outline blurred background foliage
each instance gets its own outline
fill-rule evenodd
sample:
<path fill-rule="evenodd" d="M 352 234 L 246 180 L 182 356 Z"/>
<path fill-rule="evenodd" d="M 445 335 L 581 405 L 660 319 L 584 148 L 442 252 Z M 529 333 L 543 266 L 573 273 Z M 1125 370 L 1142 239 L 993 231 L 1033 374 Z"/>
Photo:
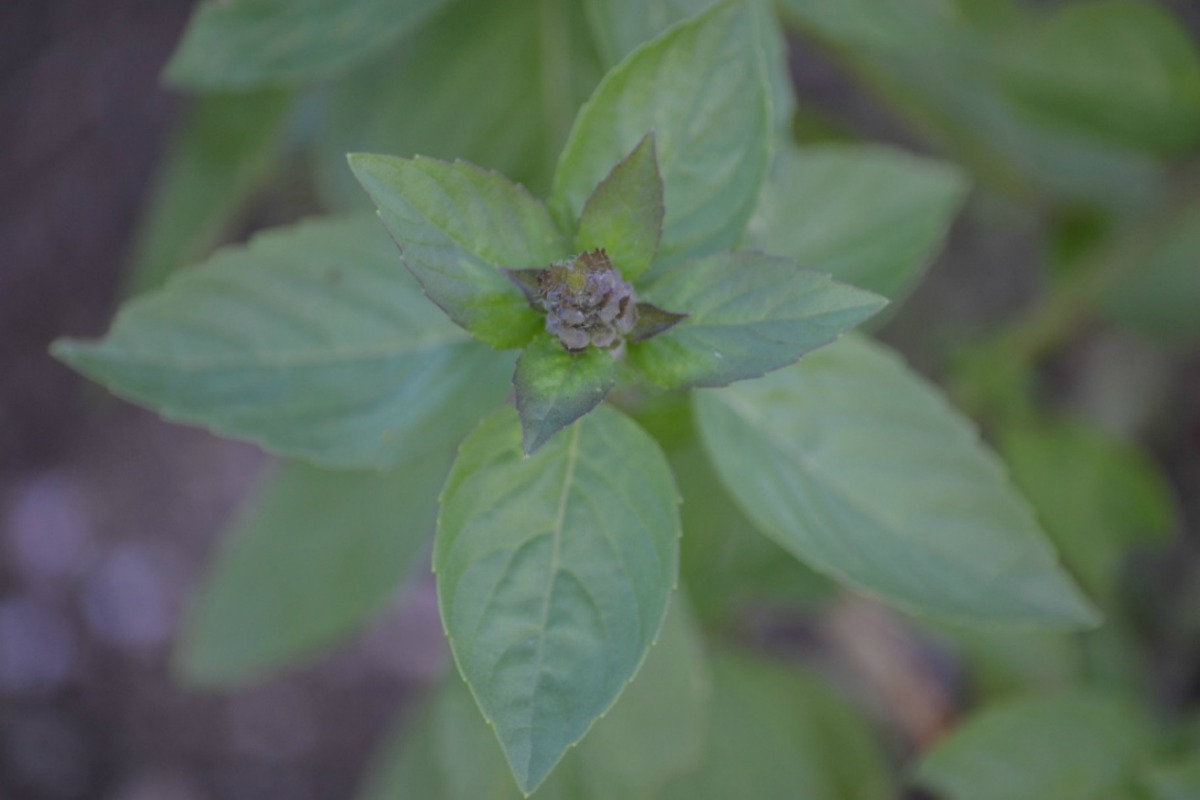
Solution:
<path fill-rule="evenodd" d="M 1103 628 L 1078 634 L 970 629 L 909 618 L 838 589 L 761 536 L 726 494 L 698 449 L 687 404 L 668 396 L 642 406 L 638 419 L 664 444 L 687 496 L 682 585 L 664 638 L 625 697 L 535 796 L 542 798 L 887 798 L 1198 798 L 1200 793 L 1200 10 L 1188 1 L 783 0 L 759 4 L 763 42 L 778 68 L 773 87 L 780 146 L 745 244 L 784 254 L 895 299 L 877 332 L 950 391 L 1000 453 L 1072 572 L 1108 616 Z M 465 159 L 503 172 L 544 194 L 573 116 L 608 68 L 671 24 L 712 4 L 708 0 L 375 0 L 198 3 L 162 78 L 189 99 L 159 160 L 121 282 L 127 295 L 150 290 L 221 245 L 273 224 L 369 207 L 345 165 L 346 152 L 369 151 Z M 459 679 L 446 673 L 421 538 L 388 536 L 401 510 L 431 532 L 443 465 L 434 457 L 368 477 L 281 463 L 223 490 L 196 489 L 214 507 L 181 572 L 189 584 L 230 504 L 243 502 L 184 612 L 171 610 L 155 649 L 175 638 L 175 675 L 187 685 L 232 692 L 230 719 L 280 685 L 262 734 L 306 708 L 317 739 L 332 683 L 358 673 L 361 693 L 380 690 L 348 665 L 370 659 L 370 645 L 330 662 L 330 647 L 386 636 L 404 666 L 383 680 L 389 707 L 338 720 L 375 733 L 398 705 L 398 728 L 366 768 L 362 797 L 517 797 L 498 749 Z M 6 498 L 10 561 L 0 573 L 0 710 L 17 720 L 48 698 L 96 695 L 97 648 L 135 641 L 139 616 L 117 614 L 136 630 L 104 639 L 103 586 L 147 579 L 128 547 L 79 565 L 81 618 L 42 624 L 43 582 L 28 544 L 51 521 L 69 531 L 61 493 L 16 471 Z M 357 734 L 352 752 L 242 750 L 242 780 L 184 747 L 166 753 L 176 783 L 140 795 L 117 788 L 141 749 L 78 756 L 96 763 L 76 785 L 39 779 L 28 754 L 54 736 L 14 724 L 6 728 L 0 797 L 346 797 L 372 737 Z M 44 631 L 83 629 L 60 678 L 44 665 L 67 658 Z M 310 778 L 285 791 L 260 774 L 283 764 Z M 93 472 L 125 453 L 101 435 Z M 170 485 L 128 501 L 173 507 Z M 114 410 L 94 401 L 82 413 L 107 426 Z M 243 454 L 239 477 L 264 470 L 261 458 Z M 54 497 L 26 514 L 34 489 Z M 145 667 L 109 667 L 127 680 Z M 173 539 L 169 513 L 157 536 Z"/>

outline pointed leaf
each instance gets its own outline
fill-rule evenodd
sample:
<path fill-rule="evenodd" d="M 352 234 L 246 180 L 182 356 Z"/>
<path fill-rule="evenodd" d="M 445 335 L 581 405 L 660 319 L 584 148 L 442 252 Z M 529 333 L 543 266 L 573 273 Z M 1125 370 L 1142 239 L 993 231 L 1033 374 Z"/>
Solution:
<path fill-rule="evenodd" d="M 753 11 L 747 3 L 723 2 L 701 16 L 673 28 L 637 51 L 608 74 L 581 110 L 560 159 L 554 185 L 554 209 L 564 227 L 578 217 L 590 195 L 612 167 L 636 145 L 649 130 L 655 133 L 659 165 L 664 184 L 666 211 L 658 259 L 669 261 L 729 248 L 737 242 L 752 211 L 768 160 L 771 127 L 769 100 Z"/>
<path fill-rule="evenodd" d="M 159 411 L 167 418 L 205 426 L 223 434 L 251 439 L 270 449 L 340 467 L 387 466 L 435 447 L 450 445 L 461 432 L 461 419 L 486 412 L 505 397 L 511 361 L 470 340 L 430 303 L 398 262 L 394 247 L 376 219 L 366 216 L 306 223 L 261 234 L 247 246 L 222 249 L 205 264 L 182 272 L 163 289 L 126 304 L 106 338 L 97 342 L 59 341 L 53 350 L 58 357 L 115 392 Z"/>
<path fill-rule="evenodd" d="M 398 4 L 391 0 L 289 0 L 283 3 L 276 0 L 211 0 L 198 4 L 181 43 L 166 68 L 165 79 L 174 85 L 200 89 L 239 89 L 270 84 L 296 83 L 335 72 L 383 48 L 445 0 L 411 0 Z"/>
<path fill-rule="evenodd" d="M 929 266 L 965 196 L 966 182 L 962 173 L 954 167 L 874 145 L 831 145 L 800 148 L 788 147 L 778 153 L 747 232 L 747 245 L 794 259 L 803 266 L 831 274 L 835 278 L 895 300 L 907 294 Z"/>
<path fill-rule="evenodd" d="M 177 663 L 186 679 L 196 684 L 227 686 L 257 680 L 304 660 L 359 630 L 390 598 L 415 569 L 433 533 L 437 509 L 436 497 L 450 460 L 441 454 L 386 471 L 329 471 L 298 464 L 284 465 L 235 526 L 202 586 L 184 632 Z"/>
<path fill-rule="evenodd" d="M 534 800 L 602 800 L 656 797 L 666 781 L 698 766 L 706 738 L 711 677 L 702 636 L 687 610 L 685 598 L 678 597 L 672 603 L 660 633 L 643 666 L 613 708 L 564 759 L 547 781 L 532 796 Z M 392 800 L 411 797 L 444 800 L 518 800 L 523 796 L 514 781 L 495 736 L 481 716 L 472 695 L 458 675 L 450 675 L 429 708 L 415 723 L 406 723 L 395 741 L 386 747 L 369 773 L 364 800 Z M 470 767 L 464 767 L 464 754 L 470 754 Z"/>
<path fill-rule="evenodd" d="M 605 249 L 612 263 L 626 280 L 634 280 L 649 268 L 657 251 L 664 213 L 662 180 L 658 168 L 654 133 L 648 133 L 625 159 L 616 165 L 590 196 L 579 219 L 576 248 L 580 252 Z"/>
<path fill-rule="evenodd" d="M 1095 624 L 1098 615 L 1057 564 L 1055 553 L 1023 500 L 1014 492 L 998 460 L 982 446 L 972 425 L 953 410 L 940 395 L 887 350 L 860 337 L 849 337 L 765 378 L 695 395 L 697 419 L 706 448 L 725 484 L 748 515 L 766 533 L 812 567 L 902 607 L 935 616 L 1014 624 L 1074 627 Z"/>
<path fill-rule="evenodd" d="M 699 261 L 680 264 L 664 272 L 642 295 L 651 302 L 688 314 L 679 324 L 657 337 L 630 345 L 629 360 L 655 382 L 667 388 L 720 386 L 761 375 L 794 362 L 805 353 L 834 341 L 841 333 L 875 314 L 887 302 L 873 294 L 832 281 L 827 275 L 799 268 L 792 261 L 749 252 L 715 255 Z"/>
<path fill-rule="evenodd" d="M 637 321 L 627 340 L 634 342 L 642 341 L 658 335 L 670 329 L 687 317 L 687 314 L 678 314 L 663 310 L 652 304 L 639 302 L 636 307 L 638 314 Z"/>
<path fill-rule="evenodd" d="M 535 452 L 557 432 L 589 412 L 605 398 L 615 382 L 616 362 L 610 352 L 592 346 L 579 353 L 568 353 L 554 336 L 543 332 L 527 346 L 518 360 L 513 380 L 516 394 L 516 404 L 521 421 L 523 449 L 528 454 Z"/>
<path fill-rule="evenodd" d="M 527 793 L 537 787 L 562 756 L 612 704 L 639 667 L 659 629 L 677 573 L 679 524 L 676 492 L 665 458 L 653 440 L 632 422 L 608 407 L 599 407 L 528 459 L 522 452 L 517 414 L 509 409 L 491 417 L 464 442 L 444 490 L 434 560 L 443 619 L 457 664 L 486 717 L 492 722 L 519 785 Z"/>
<path fill-rule="evenodd" d="M 1088 800 L 1099 797 L 1129 797 L 1121 790 L 1152 741 L 1142 712 L 1121 698 L 1090 691 L 1077 691 L 1053 697 L 1030 697 L 983 710 L 939 742 L 918 766 L 917 781 L 948 800 Z"/>
<path fill-rule="evenodd" d="M 448 163 L 426 158 L 404 159 L 387 156 L 360 154 L 349 157 L 355 174 L 379 208 L 381 217 L 400 248 L 404 261 L 432 300 L 454 321 L 481 341 L 503 349 L 524 345 L 543 323 L 520 292 L 501 271 L 501 267 L 526 268 L 545 266 L 570 254 L 542 203 L 502 176 L 463 162 Z"/>

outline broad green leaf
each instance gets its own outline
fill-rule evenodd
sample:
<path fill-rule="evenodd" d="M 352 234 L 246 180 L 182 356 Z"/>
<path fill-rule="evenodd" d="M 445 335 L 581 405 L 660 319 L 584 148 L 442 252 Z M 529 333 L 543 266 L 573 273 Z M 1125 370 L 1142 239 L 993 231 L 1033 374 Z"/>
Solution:
<path fill-rule="evenodd" d="M 576 237 L 576 251 L 581 252 L 604 248 L 612 262 L 626 280 L 634 280 L 649 268 L 657 251 L 664 213 L 662 180 L 658 169 L 654 133 L 647 134 L 629 155 L 614 167 L 589 198 L 580 217 Z"/>
<path fill-rule="evenodd" d="M 544 784 L 531 796 L 536 800 L 651 800 L 671 778 L 698 766 L 707 737 L 708 700 L 711 690 L 711 678 L 702 640 L 683 603 L 674 602 L 664 622 L 662 632 L 641 669 L 611 711 L 600 720 L 577 747 L 571 750 Z M 390 800 L 410 797 L 443 800 L 518 800 L 522 797 L 493 733 L 486 724 L 465 684 L 455 675 L 448 678 L 429 711 L 407 726 L 382 752 L 371 773 L 363 800 Z"/>
<path fill-rule="evenodd" d="M 542 446 L 557 432 L 586 414 L 602 401 L 614 384 L 616 372 L 616 363 L 611 353 L 595 347 L 589 347 L 580 353 L 568 353 L 555 336 L 548 333 L 541 333 L 527 346 L 518 360 L 513 380 L 516 396 L 516 405 L 521 421 L 523 450 L 530 455 Z"/>
<path fill-rule="evenodd" d="M 280 158 L 278 139 L 292 104 L 291 93 L 271 90 L 242 94 L 216 94 L 200 96 L 189 109 L 164 161 L 134 244 L 130 266 L 130 288 L 136 293 L 158 288 L 173 271 L 207 255 L 242 211 L 250 195 L 260 186 Z"/>
<path fill-rule="evenodd" d="M 485 715 L 494 726 L 518 784 L 527 792 L 537 787 L 562 756 L 612 704 L 639 667 L 658 631 L 677 575 L 679 523 L 676 491 L 665 458 L 652 439 L 617 411 L 601 406 L 528 458 L 522 452 L 518 417 L 511 409 L 490 417 L 463 445 L 444 489 L 434 560 L 443 620 L 457 664 Z"/>
<path fill-rule="evenodd" d="M 462 419 L 484 413 L 504 398 L 511 361 L 472 341 L 424 298 L 377 221 L 368 216 L 310 222 L 261 234 L 245 247 L 224 248 L 200 267 L 183 271 L 163 289 L 132 301 L 122 309 L 106 338 L 97 342 L 59 341 L 53 349 L 59 358 L 118 394 L 159 411 L 167 419 L 202 425 L 227 435 L 250 439 L 273 451 L 339 467 L 387 466 L 450 443 L 461 433 Z"/>
<path fill-rule="evenodd" d="M 316 124 L 317 174 L 323 197 L 338 207 L 360 207 L 366 199 L 344 164 L 346 152 L 384 152 L 404 156 L 423 155 L 447 160 L 459 158 L 500 172 L 540 193 L 548 193 L 555 162 L 576 113 L 603 75 L 583 15 L 582 0 L 454 0 L 402 38 L 392 50 L 350 72 L 328 87 L 324 109 Z"/>
<path fill-rule="evenodd" d="M 794 668 L 789 669 L 750 656 L 726 654 L 715 661 L 715 681 L 708 750 L 698 771 L 672 783 L 662 800 L 727 800 L 731 798 L 754 798 L 758 800 L 880 800 L 895 797 L 883 756 L 863 722 L 817 679 Z"/>
<path fill-rule="evenodd" d="M 239 520 L 207 576 L 185 628 L 176 664 L 188 681 L 208 685 L 232 685 L 264 678 L 280 669 L 308 659 L 321 650 L 358 631 L 414 570 L 434 531 L 438 492 L 450 460 L 440 454 L 385 471 L 329 471 L 297 464 L 283 466 Z"/>
<path fill-rule="evenodd" d="M 1113 790 L 1127 780 L 1131 769 L 1149 743 L 1147 724 L 1141 713 L 1122 698 L 1088 691 L 1079 691 L 1052 697 L 1032 697 L 982 710 L 940 742 L 920 761 L 915 779 L 948 800 L 1090 800 Z"/>
<path fill-rule="evenodd" d="M 962 173 L 952 166 L 875 145 L 830 145 L 801 148 L 785 147 L 777 155 L 747 232 L 747 246 L 795 259 L 801 265 L 828 273 L 838 280 L 896 299 L 907 294 L 928 268 L 964 198 L 967 183 Z"/>
<path fill-rule="evenodd" d="M 296 83 L 332 74 L 392 43 L 404 30 L 420 20 L 444 0 L 281 0 L 208 0 L 198 5 L 181 41 L 163 75 L 170 84 L 196 89 L 240 89 L 270 84 Z"/>
<path fill-rule="evenodd" d="M 666 212 L 658 258 L 670 262 L 731 247 L 738 241 L 752 211 L 768 161 L 771 129 L 769 101 L 753 8 L 745 3 L 722 2 L 701 16 L 677 26 L 634 53 L 606 76 L 580 112 L 559 161 L 554 184 L 554 209 L 563 227 L 578 217 L 595 186 L 650 130 L 655 133 L 659 167 L 664 181 Z"/>
<path fill-rule="evenodd" d="M 351 156 L 351 167 L 380 210 L 380 215 L 401 250 L 405 262 L 427 294 L 454 321 L 484 343 L 503 348 L 523 346 L 542 325 L 542 318 L 533 312 L 524 296 L 500 269 L 544 267 L 570 254 L 544 207 L 535 197 L 497 173 L 485 171 L 465 162 L 448 163 L 420 157 L 411 159 L 362 154 Z"/>
<path fill-rule="evenodd" d="M 1025 25 L 1015 25 L 999 45 L 998 66 L 1000 85 L 1011 94 L 1022 111 L 1042 123 L 1062 125 L 1127 146 L 1168 153 L 1185 151 L 1200 139 L 1200 60 L 1194 39 L 1165 10 L 1149 4 L 1124 0 L 1106 0 L 1070 5 L 1042 14 L 1032 14 Z"/>
<path fill-rule="evenodd" d="M 1096 623 L 1097 613 L 1059 567 L 1052 547 L 1038 527 L 1027 504 L 1014 492 L 998 460 L 979 442 L 975 428 L 948 405 L 943 397 L 885 349 L 862 338 L 850 337 L 814 353 L 795 366 L 754 381 L 695 395 L 697 419 L 705 445 L 722 479 L 748 516 L 784 547 L 816 569 L 906 609 L 943 618 L 1053 627 L 1074 627 Z"/>
<path fill-rule="evenodd" d="M 945 644 L 960 659 L 969 675 L 973 698 L 984 701 L 1036 691 L 1047 692 L 1065 689 L 1081 681 L 1085 672 L 1077 636 L 1059 631 L 1011 629 L 984 627 L 972 624 L 936 626 L 933 634 L 948 640 Z"/>
<path fill-rule="evenodd" d="M 610 68 L 617 64 L 639 46 L 655 38 L 676 23 L 695 16 L 713 5 L 717 0 L 585 0 L 587 18 L 605 64 Z"/>
<path fill-rule="evenodd" d="M 675 326 L 650 340 L 630 344 L 629 360 L 655 382 L 667 388 L 714 387 L 758 376 L 796 361 L 805 353 L 834 341 L 841 333 L 875 314 L 887 301 L 874 294 L 832 281 L 827 275 L 800 268 L 791 260 L 749 252 L 714 255 L 698 261 L 682 263 L 663 271 L 640 297 L 668 310 L 689 315 Z"/>
<path fill-rule="evenodd" d="M 1185 343 L 1200 341 L 1200 201 L 1181 212 L 1139 268 L 1128 279 L 1120 281 L 1107 293 L 1102 302 L 1102 311 L 1113 321 L 1166 342 Z"/>
<path fill-rule="evenodd" d="M 1081 423 L 1031 426 L 1006 432 L 1000 446 L 1018 487 L 1026 494 L 1066 564 L 1093 596 L 1112 598 L 1122 557 L 1137 543 L 1164 539 L 1171 531 L 1173 513 L 1170 489 L 1151 461 L 1132 445 L 1125 444 Z"/>

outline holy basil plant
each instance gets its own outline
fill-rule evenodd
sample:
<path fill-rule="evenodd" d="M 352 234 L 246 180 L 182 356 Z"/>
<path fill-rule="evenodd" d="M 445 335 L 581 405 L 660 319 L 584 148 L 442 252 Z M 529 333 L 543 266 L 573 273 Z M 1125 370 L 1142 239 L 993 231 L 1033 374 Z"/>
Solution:
<path fill-rule="evenodd" d="M 299 613 L 321 632 L 301 642 L 264 641 L 257 668 L 311 647 L 379 602 L 420 550 L 421 519 L 434 514 L 434 493 L 411 475 L 442 476 L 442 454 L 459 445 L 440 495 L 433 560 L 442 617 L 458 669 L 495 733 L 520 790 L 531 793 L 624 691 L 658 638 L 679 572 L 680 492 L 660 443 L 631 418 L 645 398 L 695 389 L 691 415 L 717 476 L 748 518 L 786 550 L 824 574 L 914 612 L 958 619 L 1067 628 L 1092 624 L 1096 613 L 1062 571 L 1031 513 L 969 424 L 883 345 L 846 332 L 882 309 L 885 299 L 807 268 L 795 256 L 825 248 L 838 227 L 812 228 L 786 214 L 798 191 L 788 180 L 856 160 L 854 155 L 774 151 L 773 64 L 757 5 L 725 1 L 636 48 L 608 73 L 574 120 L 546 203 L 502 175 L 465 162 L 359 154 L 349 160 L 400 254 L 373 219 L 353 216 L 304 223 L 226 250 L 124 308 L 102 342 L 60 342 L 55 353 L 84 373 L 168 417 L 257 442 L 271 451 L 309 461 L 265 507 L 275 552 L 321 547 L 333 530 L 362 544 L 353 556 L 313 560 L 313 571 L 296 579 L 288 600 L 237 619 L 242 643 Z M 355 486 L 355 510 L 342 527 L 308 487 L 328 468 L 386 470 Z M 240 616 L 231 606 L 203 611 L 193 671 L 210 675 L 242 669 L 221 650 L 221 619 Z M 899 242 L 914 264 L 945 227 L 941 211 L 903 222 Z M 922 189 L 938 208 L 952 209 L 960 192 L 941 178 Z M 856 254 L 850 267 L 865 274 L 896 256 L 889 250 Z M 413 527 L 406 547 L 391 546 L 399 516 Z M 880 282 L 907 287 L 909 266 L 901 265 Z M 342 587 L 335 603 L 314 602 L 326 584 Z M 790 251 L 772 255 L 752 248 L 777 242 Z M 515 409 L 504 401 L 511 374 Z M 906 197 L 882 205 L 895 215 Z"/>

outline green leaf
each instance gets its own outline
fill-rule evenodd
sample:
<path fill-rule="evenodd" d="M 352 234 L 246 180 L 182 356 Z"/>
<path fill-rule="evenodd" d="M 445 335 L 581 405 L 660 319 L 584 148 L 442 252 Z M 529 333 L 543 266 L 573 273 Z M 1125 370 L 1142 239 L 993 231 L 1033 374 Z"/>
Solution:
<path fill-rule="evenodd" d="M 803 354 L 834 341 L 841 333 L 875 314 L 886 301 L 876 295 L 832 281 L 827 275 L 799 268 L 790 260 L 750 252 L 715 255 L 695 262 L 683 263 L 664 271 L 640 296 L 653 303 L 689 316 L 656 338 L 629 345 L 629 360 L 655 382 L 667 388 L 710 387 L 759 376 L 796 361 Z"/>
<path fill-rule="evenodd" d="M 603 76 L 583 15 L 582 0 L 455 0 L 403 37 L 392 50 L 340 78 L 327 89 L 325 110 L 316 121 L 317 177 L 323 198 L 339 207 L 362 207 L 366 198 L 345 165 L 346 152 L 383 152 L 404 156 L 423 155 L 447 160 L 459 158 L 502 173 L 541 194 L 548 193 L 555 162 L 577 111 Z M 431 76 L 436 76 L 436 89 L 431 91 Z"/>
<path fill-rule="evenodd" d="M 518 268 L 547 266 L 569 253 L 542 203 L 498 173 L 488 172 L 465 162 L 447 163 L 420 157 L 411 160 L 387 156 L 361 154 L 350 156 L 351 168 L 380 210 L 380 216 L 398 244 L 406 264 L 428 295 L 450 318 L 480 340 L 497 348 L 522 347 L 542 325 L 542 318 L 532 311 L 523 295 L 500 270 L 504 267 Z"/>
<path fill-rule="evenodd" d="M 581 110 L 562 153 L 554 183 L 553 206 L 564 228 L 578 217 L 592 191 L 614 165 L 632 149 L 649 130 L 655 133 L 659 165 L 664 182 L 666 211 L 658 259 L 671 262 L 735 245 L 752 211 L 768 161 L 771 127 L 769 102 L 753 10 L 745 3 L 723 2 L 701 16 L 673 28 L 633 54 L 608 74 Z"/>
<path fill-rule="evenodd" d="M 1026 25 L 1014 25 L 998 46 L 998 72 L 1001 88 L 1010 94 L 1022 112 L 1045 124 L 1065 126 L 1130 147 L 1166 153 L 1181 153 L 1200 140 L 1200 60 L 1194 40 L 1165 9 L 1126 0 L 1104 0 L 1058 8 L 1047 13 L 1030 15 Z"/>
<path fill-rule="evenodd" d="M 669 779 L 697 766 L 705 744 L 711 678 L 702 639 L 682 602 L 673 602 L 661 632 L 644 665 L 613 708 L 564 759 L 547 781 L 532 795 L 535 800 L 602 800 L 655 797 Z M 364 800 L 393 800 L 397 798 L 436 798 L 440 800 L 518 800 L 521 796 L 492 731 L 488 728 L 465 684 L 456 676 L 450 676 L 435 700 L 431 711 L 409 725 L 383 750 L 370 774 Z"/>
<path fill-rule="evenodd" d="M 948 800 L 1090 800 L 1121 785 L 1150 741 L 1146 721 L 1140 712 L 1118 697 L 1085 691 L 1050 697 L 1033 697 L 983 710 L 937 744 L 918 766 L 916 779 Z"/>
<path fill-rule="evenodd" d="M 942 244 L 951 223 L 962 204 L 967 187 L 964 175 L 956 167 L 876 145 L 830 145 L 782 149 L 777 156 L 747 231 L 747 244 L 832 275 L 835 279 L 879 293 L 894 300 L 906 295 L 922 276 Z"/>
<path fill-rule="evenodd" d="M 1100 430 L 1078 422 L 1053 425 L 1032 425 L 1006 432 L 1000 446 L 1018 487 L 1025 493 L 1068 566 L 1092 595 L 1112 599 L 1122 558 L 1133 544 L 1163 539 L 1171 532 L 1173 517 L 1171 494 L 1164 478 L 1147 456 L 1134 447 L 1111 438 Z"/>
<path fill-rule="evenodd" d="M 241 95 L 215 94 L 198 97 L 183 119 L 183 125 L 170 145 L 133 247 L 133 255 L 129 266 L 131 289 L 135 294 L 159 287 L 173 271 L 208 254 L 243 210 L 249 197 L 263 183 L 279 161 L 279 137 L 292 105 L 292 95 L 287 92 L 270 90 Z"/>
<path fill-rule="evenodd" d="M 605 64 L 610 68 L 621 61 L 640 45 L 655 38 L 676 23 L 693 17 L 715 4 L 716 0 L 585 0 L 587 18 Z"/>
<path fill-rule="evenodd" d="M 694 396 L 697 418 L 704 443 L 726 486 L 751 519 L 785 548 L 820 571 L 906 609 L 941 617 L 996 623 L 1069 627 L 1095 624 L 1097 613 L 1057 565 L 1055 554 L 1024 501 L 1012 489 L 998 460 L 980 444 L 975 428 L 948 405 L 943 397 L 884 348 L 857 337 L 850 337 L 812 354 L 795 366 L 762 379 Z"/>
<path fill-rule="evenodd" d="M 168 419 L 202 425 L 224 434 L 251 439 L 272 450 L 339 467 L 387 466 L 455 441 L 462 431 L 463 419 L 484 413 L 504 398 L 511 361 L 471 341 L 422 296 L 418 285 L 399 263 L 395 249 L 376 220 L 365 216 L 305 223 L 259 235 L 248 246 L 223 249 L 201 266 L 182 272 L 163 289 L 132 301 L 122 309 L 107 337 L 97 342 L 61 341 L 53 346 L 57 357 L 121 395 L 159 411 Z"/>
<path fill-rule="evenodd" d="M 181 673 L 189 682 L 217 686 L 237 685 L 267 677 L 282 668 L 301 662 L 358 631 L 413 572 L 434 531 L 438 491 L 450 460 L 440 455 L 385 471 L 329 471 L 297 464 L 283 466 L 237 522 L 200 590 L 186 626 L 176 662 Z"/>
<path fill-rule="evenodd" d="M 389 45 L 406 29 L 420 20 L 444 0 L 334 0 L 209 0 L 197 6 L 180 44 L 167 66 L 163 77 L 173 85 L 201 90 L 236 89 L 301 82 L 332 74 Z"/>
<path fill-rule="evenodd" d="M 633 280 L 649 269 L 657 251 L 664 214 L 662 181 L 658 168 L 654 135 L 652 131 L 645 136 L 628 156 L 618 164 L 596 188 L 585 205 L 579 221 L 575 244 L 579 253 L 603 248 L 608 254 L 612 263 L 626 280 Z"/>
<path fill-rule="evenodd" d="M 491 417 L 463 444 L 444 490 L 434 560 L 443 619 L 457 664 L 485 715 L 493 724 L 517 782 L 525 792 L 536 788 L 562 756 L 612 704 L 638 669 L 660 627 L 677 573 L 679 524 L 676 492 L 665 458 L 651 438 L 617 412 L 601 406 L 528 459 L 522 452 L 517 414 L 509 409 Z"/>
<path fill-rule="evenodd" d="M 1165 342 L 1186 344 L 1200 340 L 1200 252 L 1200 202 L 1196 202 L 1181 211 L 1143 263 L 1128 279 L 1119 281 L 1106 293 L 1101 306 L 1106 316 L 1115 322 Z"/>
<path fill-rule="evenodd" d="M 611 353 L 592 346 L 579 353 L 568 353 L 555 336 L 543 332 L 527 346 L 518 360 L 513 381 L 516 392 L 516 404 L 521 422 L 523 450 L 529 455 L 541 447 L 557 432 L 586 414 L 602 401 L 614 384 L 617 365 Z"/>
<path fill-rule="evenodd" d="M 898 796 L 890 784 L 885 761 L 864 723 L 815 677 L 744 655 L 725 654 L 715 661 L 715 681 L 709 746 L 699 771 L 672 783 L 662 800 L 727 800 L 731 798 L 754 798 L 758 800 L 881 800 Z"/>

